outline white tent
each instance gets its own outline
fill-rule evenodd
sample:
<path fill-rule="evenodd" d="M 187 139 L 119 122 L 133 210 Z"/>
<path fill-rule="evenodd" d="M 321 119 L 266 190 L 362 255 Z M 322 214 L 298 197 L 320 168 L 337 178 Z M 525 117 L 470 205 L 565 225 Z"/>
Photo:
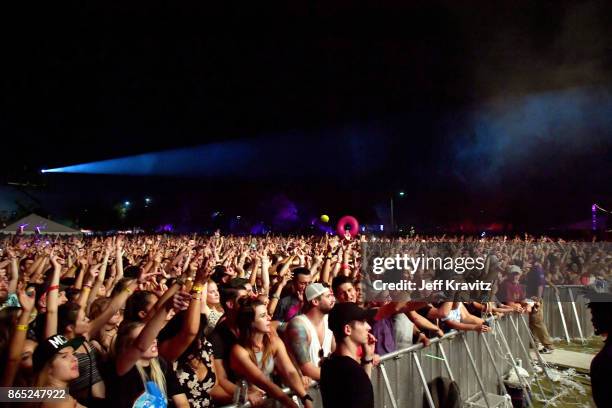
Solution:
<path fill-rule="evenodd" d="M 10 234 L 14 234 L 18 233 L 23 234 L 38 234 L 67 235 L 74 235 L 81 234 L 81 231 L 73 229 L 35 214 L 31 214 L 0 230 L 0 233 Z"/>

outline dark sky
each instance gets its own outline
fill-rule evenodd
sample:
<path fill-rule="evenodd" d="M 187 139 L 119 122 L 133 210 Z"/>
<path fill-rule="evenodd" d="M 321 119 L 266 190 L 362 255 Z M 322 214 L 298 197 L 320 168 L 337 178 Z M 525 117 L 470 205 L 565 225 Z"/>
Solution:
<path fill-rule="evenodd" d="M 307 2 L 240 4 L 99 2 L 6 11 L 5 18 L 16 25 L 3 42 L 3 108 L 0 114 L 0 131 L 3 136 L 2 181 L 30 181 L 46 185 L 34 194 L 47 194 L 41 205 L 47 212 L 73 218 L 76 207 L 106 208 L 123 199 L 155 195 L 160 215 L 200 220 L 197 208 L 220 208 L 264 217 L 266 203 L 280 195 L 297 204 L 304 218 L 325 211 L 335 214 L 352 213 L 367 221 L 380 222 L 390 193 L 403 188 L 411 193 L 398 207 L 400 221 L 428 225 L 447 225 L 468 219 L 538 226 L 558 225 L 587 217 L 591 202 L 612 207 L 611 167 L 612 145 L 612 7 L 606 1 L 494 2 L 317 1 Z M 266 176 L 254 177 L 247 165 L 245 173 L 213 178 L 195 172 L 179 177 L 148 177 L 56 175 L 35 176 L 40 169 L 235 140 L 257 149 Z M 228 161 L 241 161 L 240 157 L 228 156 Z"/>

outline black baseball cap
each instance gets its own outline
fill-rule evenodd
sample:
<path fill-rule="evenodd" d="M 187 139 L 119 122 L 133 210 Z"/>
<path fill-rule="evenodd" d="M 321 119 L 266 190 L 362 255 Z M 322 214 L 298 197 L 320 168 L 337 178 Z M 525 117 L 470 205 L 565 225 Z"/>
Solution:
<path fill-rule="evenodd" d="M 65 336 L 58 334 L 50 337 L 40 343 L 36 348 L 33 354 L 33 368 L 34 372 L 40 371 L 45 364 L 53 358 L 53 356 L 66 347 L 71 347 L 75 350 L 82 345 L 85 340 L 83 336 L 68 340 Z"/>
<path fill-rule="evenodd" d="M 366 309 L 359 307 L 356 303 L 350 302 L 344 303 L 336 303 L 329 314 L 328 323 L 330 330 L 338 337 L 343 337 L 344 326 L 353 321 L 363 321 L 373 319 L 377 313 L 377 309 Z"/>

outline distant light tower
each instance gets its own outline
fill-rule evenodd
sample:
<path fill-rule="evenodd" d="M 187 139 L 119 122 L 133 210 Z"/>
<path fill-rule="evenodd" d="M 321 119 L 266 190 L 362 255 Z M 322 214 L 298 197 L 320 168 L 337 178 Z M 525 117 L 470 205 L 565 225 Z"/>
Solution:
<path fill-rule="evenodd" d="M 597 208 L 597 204 L 593 204 L 591 209 L 592 211 L 592 230 L 595 231 L 597 230 L 597 213 L 596 215 Z"/>
<path fill-rule="evenodd" d="M 391 232 L 395 232 L 396 230 L 395 224 L 394 205 L 394 195 L 391 195 L 390 200 L 390 228 Z M 397 195 L 401 198 L 405 197 L 405 192 L 403 191 L 399 191 Z"/>

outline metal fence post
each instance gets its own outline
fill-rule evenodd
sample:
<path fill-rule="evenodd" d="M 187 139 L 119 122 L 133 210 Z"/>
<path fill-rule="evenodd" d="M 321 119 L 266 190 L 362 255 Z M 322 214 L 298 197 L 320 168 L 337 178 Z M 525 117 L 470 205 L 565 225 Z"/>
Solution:
<path fill-rule="evenodd" d="M 506 389 L 502 374 L 500 372 L 495 362 L 495 360 L 493 354 L 491 350 L 488 342 L 485 335 L 484 337 L 483 335 L 483 339 L 487 353 L 490 359 L 495 371 L 498 378 L 498 383 L 502 386 L 506 393 L 507 394 L 508 394 L 508 390 Z"/>
<path fill-rule="evenodd" d="M 380 363 L 379 368 L 382 374 L 385 385 L 386 390 L 389 395 L 393 408 L 398 408 L 396 400 L 392 390 L 390 382 L 384 366 L 384 363 Z"/>
<path fill-rule="evenodd" d="M 517 368 L 515 359 L 514 359 L 513 355 L 500 324 L 497 324 L 497 328 L 501 336 L 500 336 L 506 348 L 511 361 L 512 366 L 518 379 L 519 383 L 524 386 L 525 395 L 527 399 L 528 406 L 532 407 L 533 405 L 531 399 L 529 395 L 529 386 L 527 382 L 520 374 Z"/>
<path fill-rule="evenodd" d="M 537 344 L 533 335 L 530 330 L 526 321 L 525 320 L 524 316 L 521 315 L 521 320 L 526 329 L 529 334 L 531 343 L 532 343 L 537 357 L 547 378 L 550 381 L 553 394 L 556 394 L 556 390 L 554 385 L 554 381 L 551 378 L 547 370 L 548 365 L 539 352 Z"/>
<path fill-rule="evenodd" d="M 444 361 L 444 364 L 447 371 L 450 379 L 452 380 L 450 381 L 455 381 L 453 374 L 447 359 L 445 351 L 441 343 L 439 341 L 437 344 Z"/>
<path fill-rule="evenodd" d="M 518 326 L 518 317 L 515 325 L 514 319 L 509 315 L 510 320 L 513 327 L 517 335 L 518 340 L 521 348 L 530 367 L 533 373 L 536 380 L 536 383 L 539 389 L 543 399 L 546 400 L 547 396 L 543 390 L 532 362 L 531 357 L 522 340 L 520 334 Z M 527 332 L 530 332 L 529 328 Z"/>
<path fill-rule="evenodd" d="M 415 352 L 411 352 L 412 356 L 417 368 L 421 381 L 423 385 L 426 397 L 427 400 L 430 408 L 436 408 L 434 403 L 425 378 L 419 359 Z"/>
<path fill-rule="evenodd" d="M 567 288 L 570 298 L 574 315 L 580 336 L 581 341 L 583 345 L 585 344 L 585 340 L 580 322 L 580 321 L 576 307 L 575 300 L 573 294 L 573 293 L 570 287 Z"/>
<path fill-rule="evenodd" d="M 566 338 L 568 344 L 572 343 L 571 342 L 566 322 L 563 311 L 562 304 L 561 300 L 560 299 L 559 294 L 557 290 L 555 290 L 555 295 L 557 302 L 560 315 Z"/>
<path fill-rule="evenodd" d="M 461 338 L 467 352 L 468 358 L 471 364 L 474 371 L 480 388 L 483 395 L 483 398 L 488 408 L 490 408 L 490 404 L 487 393 L 479 373 L 474 359 L 468 344 L 465 337 L 466 335 L 465 333 L 461 333 Z"/>

